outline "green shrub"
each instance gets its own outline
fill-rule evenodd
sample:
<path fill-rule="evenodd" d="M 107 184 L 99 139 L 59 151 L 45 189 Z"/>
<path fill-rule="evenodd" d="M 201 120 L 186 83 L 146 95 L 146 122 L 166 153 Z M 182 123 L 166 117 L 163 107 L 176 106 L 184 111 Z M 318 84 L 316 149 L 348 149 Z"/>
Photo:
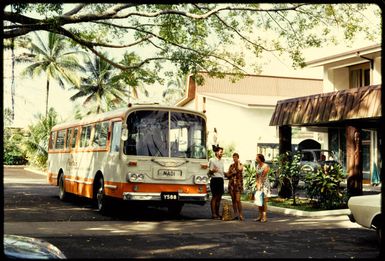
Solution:
<path fill-rule="evenodd" d="M 325 167 L 320 169 L 314 173 L 308 173 L 305 178 L 305 189 L 308 197 L 313 200 L 313 199 L 317 200 L 313 203 L 318 207 L 324 209 L 333 209 L 340 208 L 346 205 L 346 199 L 347 201 L 346 192 L 339 186 L 344 179 L 344 175 L 342 167 L 338 164 L 333 164 L 335 165 L 328 167 L 326 164 Z"/>
<path fill-rule="evenodd" d="M 6 127 L 5 129 L 4 127 L 3 146 L 4 144 L 3 151 L 3 164 L 6 165 L 24 165 L 28 162 L 25 151 L 24 151 L 20 145 L 21 145 L 23 138 L 23 133 L 21 129 L 13 129 Z"/>
<path fill-rule="evenodd" d="M 300 165 L 300 153 L 294 153 L 288 152 L 283 154 L 278 155 L 274 161 L 271 170 L 275 175 L 278 180 L 278 193 L 280 197 L 287 198 L 293 198 L 293 205 L 296 205 L 296 194 L 300 173 L 301 166 Z"/>
<path fill-rule="evenodd" d="M 256 184 L 256 171 L 255 167 L 250 164 L 246 164 L 244 165 L 243 178 L 244 189 L 246 193 L 246 194 L 255 192 Z"/>

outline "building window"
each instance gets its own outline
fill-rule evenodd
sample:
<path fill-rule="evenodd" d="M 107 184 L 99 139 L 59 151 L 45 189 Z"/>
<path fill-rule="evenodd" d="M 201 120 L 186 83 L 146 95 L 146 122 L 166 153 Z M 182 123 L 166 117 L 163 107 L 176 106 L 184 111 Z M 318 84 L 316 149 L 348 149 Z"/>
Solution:
<path fill-rule="evenodd" d="M 349 67 L 349 88 L 356 88 L 364 86 L 367 86 L 371 84 L 370 77 L 370 63 L 363 63 L 365 64 L 361 64 Z"/>

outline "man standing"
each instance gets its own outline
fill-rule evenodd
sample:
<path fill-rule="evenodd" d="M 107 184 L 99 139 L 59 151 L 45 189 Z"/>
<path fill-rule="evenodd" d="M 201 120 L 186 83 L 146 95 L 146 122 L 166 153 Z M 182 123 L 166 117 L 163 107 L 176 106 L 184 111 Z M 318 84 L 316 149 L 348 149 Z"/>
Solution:
<path fill-rule="evenodd" d="M 221 219 L 219 212 L 221 199 L 224 192 L 224 166 L 222 158 L 223 152 L 223 148 L 219 147 L 215 147 L 215 156 L 209 160 L 209 174 L 211 178 L 210 183 L 210 187 L 212 195 L 211 203 L 211 207 L 212 219 Z"/>

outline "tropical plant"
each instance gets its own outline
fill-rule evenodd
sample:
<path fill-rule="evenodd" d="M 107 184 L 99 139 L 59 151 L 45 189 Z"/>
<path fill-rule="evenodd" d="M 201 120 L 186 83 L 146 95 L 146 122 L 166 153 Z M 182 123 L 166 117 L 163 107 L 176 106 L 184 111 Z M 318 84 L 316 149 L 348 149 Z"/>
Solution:
<path fill-rule="evenodd" d="M 339 208 L 342 206 L 346 205 L 347 200 L 347 196 L 345 191 L 340 185 L 345 177 L 342 166 L 339 164 L 335 164 L 331 166 L 327 166 L 326 163 L 323 168 L 318 169 L 318 171 L 314 172 L 310 172 L 306 174 L 305 181 L 305 189 L 308 196 L 312 199 L 317 199 L 314 203 L 317 207 L 326 209 L 330 209 Z"/>
<path fill-rule="evenodd" d="M 251 164 L 245 164 L 244 167 L 243 176 L 244 190 L 248 192 L 246 193 L 250 193 L 252 194 L 255 192 L 256 188 L 256 167 Z"/>
<path fill-rule="evenodd" d="M 24 165 L 28 162 L 25 151 L 24 151 L 22 147 L 20 146 L 22 142 L 24 137 L 24 132 L 20 129 L 14 129 L 6 128 L 4 129 L 3 158 L 3 164 L 6 165 Z"/>
<path fill-rule="evenodd" d="M 24 70 L 21 74 L 26 75 L 32 78 L 41 75 L 43 72 L 46 76 L 46 99 L 45 103 L 46 111 L 46 117 L 48 116 L 49 96 L 51 80 L 56 80 L 63 89 L 66 81 L 67 82 L 73 85 L 79 85 L 79 81 L 78 72 L 83 70 L 82 66 L 79 63 L 78 55 L 80 52 L 70 47 L 68 40 L 61 35 L 49 32 L 48 35 L 48 41 L 42 39 L 40 34 L 35 33 L 35 39 L 30 41 L 27 46 L 29 53 L 26 54 L 18 61 L 31 63 Z"/>
<path fill-rule="evenodd" d="M 21 128 L 12 128 L 9 126 L 13 123 L 12 116 L 12 110 L 6 107 L 3 112 L 3 127 L 4 125 L 3 132 L 3 164 L 8 165 L 22 165 L 27 163 L 27 161 L 25 153 L 22 149 L 20 145 L 24 134 Z"/>
<path fill-rule="evenodd" d="M 299 180 L 300 176 L 300 169 L 301 171 L 300 161 L 301 155 L 297 152 L 295 153 L 287 152 L 277 156 L 273 163 L 273 171 L 275 172 L 278 179 L 278 195 L 282 197 L 287 198 L 291 196 L 293 200 L 293 205 L 296 205 L 296 195 Z M 289 188 L 289 193 L 285 190 Z"/>
<path fill-rule="evenodd" d="M 162 95 L 166 104 L 171 105 L 175 104 L 175 102 L 182 98 L 185 94 L 188 75 L 186 74 L 182 75 L 180 74 L 175 78 L 174 78 L 168 82 L 168 83 L 165 90 L 164 90 Z"/>
<path fill-rule="evenodd" d="M 36 116 L 37 122 L 33 124 L 28 127 L 28 134 L 25 138 L 23 142 L 23 146 L 26 152 L 27 157 L 30 164 L 39 168 L 44 169 L 47 167 L 46 164 L 48 156 L 48 144 L 49 140 L 50 132 L 52 128 L 57 122 L 57 114 L 53 108 L 50 108 L 47 116 L 43 116 L 41 113 Z"/>
<path fill-rule="evenodd" d="M 162 62 L 162 66 L 174 65 L 183 72 L 195 74 L 201 69 L 219 75 L 223 72 L 244 73 L 248 65 L 254 72 L 261 64 L 254 64 L 264 53 L 271 53 L 275 55 L 286 54 L 293 60 L 293 66 L 304 66 L 303 50 L 310 47 L 320 47 L 340 41 L 348 42 L 353 40 L 356 35 L 363 34 L 369 39 L 380 42 L 381 18 L 380 9 L 377 5 L 359 3 L 347 4 L 281 3 L 262 4 L 258 3 L 192 3 L 170 4 L 122 3 L 83 3 L 74 5 L 45 3 L 25 3 L 11 2 L 3 13 L 4 26 L 3 37 L 6 39 L 18 37 L 34 31 L 41 30 L 58 33 L 77 43 L 121 70 L 135 70 L 149 64 Z M 109 48 L 134 48 L 140 58 L 137 63 L 126 66 L 104 56 L 98 47 Z M 378 25 L 368 22 L 367 11 L 376 16 Z M 344 39 L 337 39 L 341 31 Z M 252 57 L 244 54 L 248 51 Z"/>
<path fill-rule="evenodd" d="M 3 113 L 3 126 L 6 127 L 7 127 L 11 125 L 13 121 L 12 114 L 12 110 L 8 108 L 4 108 Z"/>
<path fill-rule="evenodd" d="M 81 82 L 79 86 L 74 86 L 70 88 L 77 91 L 74 95 L 69 98 L 73 101 L 85 97 L 83 104 L 88 110 L 84 114 L 98 113 L 105 112 L 120 107 L 125 103 L 127 103 L 128 92 L 126 87 L 119 79 L 116 73 L 116 69 L 110 64 L 96 56 L 93 56 L 93 58 L 87 59 L 84 66 L 88 74 L 81 78 Z"/>

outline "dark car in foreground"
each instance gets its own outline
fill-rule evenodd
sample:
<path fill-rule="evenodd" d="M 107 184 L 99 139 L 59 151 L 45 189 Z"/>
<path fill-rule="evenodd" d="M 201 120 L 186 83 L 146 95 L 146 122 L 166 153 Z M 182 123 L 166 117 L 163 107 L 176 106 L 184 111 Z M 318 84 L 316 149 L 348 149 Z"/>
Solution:
<path fill-rule="evenodd" d="M 36 238 L 17 235 L 4 234 L 4 256 L 8 259 L 66 259 L 66 256 L 55 246 L 44 240 Z"/>

